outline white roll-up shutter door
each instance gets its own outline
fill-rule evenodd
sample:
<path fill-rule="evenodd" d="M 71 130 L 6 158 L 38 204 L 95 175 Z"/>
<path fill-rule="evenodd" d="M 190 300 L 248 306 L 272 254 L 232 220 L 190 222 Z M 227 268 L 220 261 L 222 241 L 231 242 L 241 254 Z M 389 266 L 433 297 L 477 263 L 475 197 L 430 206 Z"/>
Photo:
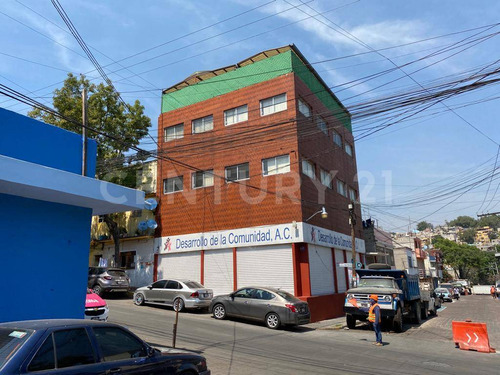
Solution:
<path fill-rule="evenodd" d="M 158 267 L 158 279 L 187 279 L 200 282 L 201 274 L 201 255 L 199 250 L 194 252 L 190 252 L 174 253 L 162 255 L 159 256 Z"/>
<path fill-rule="evenodd" d="M 291 244 L 283 244 L 285 245 L 263 246 L 248 248 L 237 248 L 237 274 L 238 288 L 249 286 L 256 286 L 280 288 L 294 294 L 293 261 Z"/>
<path fill-rule="evenodd" d="M 332 253 L 330 248 L 310 244 L 308 245 L 309 253 L 310 279 L 311 287 L 311 292 L 312 296 L 319 295 L 335 294 L 335 291 L 332 257 Z"/>
<path fill-rule="evenodd" d="M 204 257 L 204 286 L 213 289 L 214 293 L 214 296 L 218 295 L 231 293 L 233 290 L 234 279 L 233 278 L 233 249 L 223 249 L 221 250 L 206 250 Z"/>
<path fill-rule="evenodd" d="M 345 275 L 345 268 L 344 268 L 337 266 L 341 263 L 344 263 L 344 252 L 341 250 L 337 250 L 336 248 L 335 253 L 337 269 L 337 275 L 338 293 L 342 293 L 346 291 L 347 287 Z"/>

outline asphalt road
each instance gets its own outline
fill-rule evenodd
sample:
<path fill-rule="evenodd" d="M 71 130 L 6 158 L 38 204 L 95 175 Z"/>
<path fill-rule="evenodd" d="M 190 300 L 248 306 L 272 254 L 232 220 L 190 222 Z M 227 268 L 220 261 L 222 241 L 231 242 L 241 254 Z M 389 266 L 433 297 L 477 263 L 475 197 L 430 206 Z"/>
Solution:
<path fill-rule="evenodd" d="M 451 320 L 462 320 L 466 318 L 487 322 L 492 346 L 499 346 L 500 320 L 500 300 L 494 302 L 489 296 L 466 296 L 456 303 L 447 303 L 445 308 L 438 316 L 428 320 L 420 326 L 406 325 L 403 334 L 383 332 L 384 347 L 373 347 L 374 334 L 362 325 L 353 330 L 331 330 L 332 325 L 342 320 L 337 320 L 313 324 L 292 329 L 271 330 L 260 324 L 229 320 L 217 321 L 207 313 L 189 312 L 179 314 L 177 347 L 201 353 L 206 357 L 213 374 L 386 374 L 390 373 L 411 374 L 498 374 L 500 363 L 500 355 L 455 350 L 451 337 Z M 172 331 L 175 315 L 171 308 L 152 306 L 135 306 L 130 299 L 113 299 L 107 299 L 110 307 L 110 321 L 124 325 L 155 346 L 172 346 Z"/>

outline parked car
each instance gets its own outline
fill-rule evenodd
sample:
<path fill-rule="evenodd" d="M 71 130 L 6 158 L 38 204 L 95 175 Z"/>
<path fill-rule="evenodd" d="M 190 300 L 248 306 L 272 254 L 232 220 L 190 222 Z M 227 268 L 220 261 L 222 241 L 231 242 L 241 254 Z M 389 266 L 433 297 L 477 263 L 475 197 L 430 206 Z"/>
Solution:
<path fill-rule="evenodd" d="M 441 284 L 440 283 L 439 288 L 444 288 L 448 289 L 449 292 L 452 296 L 454 293 L 454 288 L 452 284 L 450 283 L 443 283 L 445 284 Z"/>
<path fill-rule="evenodd" d="M 210 310 L 216 319 L 224 319 L 227 317 L 238 317 L 261 321 L 265 322 L 267 327 L 273 329 L 277 329 L 282 325 L 298 325 L 310 323 L 310 315 L 308 304 L 302 301 L 291 294 L 285 291 L 273 288 L 251 287 L 245 287 L 227 295 L 216 296 L 212 301 L 210 306 Z"/>
<path fill-rule="evenodd" d="M 94 293 L 100 296 L 108 292 L 128 292 L 130 288 L 130 280 L 126 274 L 125 271 L 119 268 L 93 267 L 89 267 L 88 276 L 88 287 L 92 289 Z"/>
<path fill-rule="evenodd" d="M 87 289 L 86 301 L 85 306 L 85 319 L 104 321 L 107 321 L 108 317 L 109 310 L 107 304 L 104 299 L 103 299 L 98 295 L 94 293 L 91 289 Z"/>
<path fill-rule="evenodd" d="M 213 290 L 205 288 L 202 284 L 192 280 L 164 279 L 147 286 L 139 288 L 134 292 L 134 303 L 137 305 L 142 305 L 149 302 L 155 303 L 159 303 L 174 307 L 175 311 L 178 307 L 179 311 L 186 309 L 197 309 L 208 308 L 213 297 Z"/>
<path fill-rule="evenodd" d="M 163 352 L 154 348 L 123 327 L 115 324 L 85 320 L 39 320 L 4 323 L 0 324 L 0 373 L 5 375 L 34 373 L 41 374 L 57 373 L 58 375 L 81 374 L 195 374 L 210 375 L 205 358 L 197 354 L 179 351 Z"/>
<path fill-rule="evenodd" d="M 441 287 L 435 289 L 435 292 L 437 296 L 441 296 L 443 300 L 443 301 L 447 301 L 451 302 L 452 300 L 452 295 L 448 289 L 446 288 Z"/>

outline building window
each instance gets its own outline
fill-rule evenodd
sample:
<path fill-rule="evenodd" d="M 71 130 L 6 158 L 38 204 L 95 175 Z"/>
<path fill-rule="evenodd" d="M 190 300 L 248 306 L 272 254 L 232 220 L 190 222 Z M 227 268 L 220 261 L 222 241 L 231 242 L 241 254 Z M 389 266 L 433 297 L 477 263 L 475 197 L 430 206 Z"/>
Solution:
<path fill-rule="evenodd" d="M 328 135 L 328 131 L 326 122 L 324 121 L 322 117 L 318 116 L 316 118 L 316 123 L 318 128 L 326 135 Z"/>
<path fill-rule="evenodd" d="M 121 262 L 121 267 L 127 269 L 135 269 L 135 261 L 136 251 L 130 251 L 128 252 L 123 252 L 120 254 Z"/>
<path fill-rule="evenodd" d="M 205 117 L 193 120 L 192 123 L 192 130 L 193 134 L 201 133 L 206 132 L 213 129 L 213 115 L 210 115 Z"/>
<path fill-rule="evenodd" d="M 321 183 L 331 189 L 333 188 L 332 181 L 332 175 L 327 171 L 323 169 L 320 170 L 320 175 Z"/>
<path fill-rule="evenodd" d="M 333 139 L 334 143 L 340 147 L 342 147 L 342 139 L 340 135 L 336 132 L 334 130 L 333 135 Z"/>
<path fill-rule="evenodd" d="M 286 110 L 287 108 L 287 100 L 286 93 L 269 98 L 260 101 L 260 106 L 261 116 L 267 115 Z"/>
<path fill-rule="evenodd" d="M 164 180 L 164 194 L 172 193 L 180 191 L 183 191 L 183 176 L 178 176 L 176 177 L 168 178 Z"/>
<path fill-rule="evenodd" d="M 237 165 L 226 167 L 225 170 L 225 175 L 226 181 L 233 181 L 249 179 L 249 163 L 245 163 Z"/>
<path fill-rule="evenodd" d="M 347 192 L 346 188 L 345 183 L 340 180 L 337 180 L 337 192 L 345 197 L 347 197 Z"/>
<path fill-rule="evenodd" d="M 350 201 L 354 201 L 353 202 L 357 201 L 357 195 L 356 190 L 355 190 L 351 188 L 349 188 L 349 197 Z"/>
<path fill-rule="evenodd" d="M 98 218 L 98 222 L 101 223 L 105 221 L 104 219 L 104 215 L 99 215 Z"/>
<path fill-rule="evenodd" d="M 266 176 L 285 173 L 290 172 L 290 162 L 289 155 L 284 155 L 266 159 L 262 160 L 263 175 Z"/>
<path fill-rule="evenodd" d="M 345 149 L 346 153 L 350 156 L 353 156 L 353 152 L 352 147 L 350 144 L 346 143 L 345 144 Z"/>
<path fill-rule="evenodd" d="M 249 120 L 248 119 L 248 105 L 244 105 L 242 106 L 224 111 L 224 118 L 225 126 L 226 126 L 245 121 Z"/>
<path fill-rule="evenodd" d="M 205 171 L 199 171 L 192 174 L 192 184 L 193 188 L 197 188 L 213 186 L 214 184 L 214 179 L 213 170 L 209 170 Z"/>
<path fill-rule="evenodd" d="M 165 142 L 168 142 L 177 139 L 183 138 L 184 136 L 184 124 L 180 124 L 172 126 L 171 126 L 164 129 L 164 136 Z"/>
<path fill-rule="evenodd" d="M 309 106 L 306 102 L 301 99 L 298 99 L 298 109 L 300 113 L 301 113 L 306 117 L 310 117 L 311 115 L 311 110 Z"/>
<path fill-rule="evenodd" d="M 315 178 L 315 171 L 314 164 L 311 162 L 307 160 L 302 160 L 302 173 L 313 179 Z"/>
<path fill-rule="evenodd" d="M 142 210 L 135 210 L 131 212 L 131 217 L 134 218 L 138 218 L 142 216 Z"/>

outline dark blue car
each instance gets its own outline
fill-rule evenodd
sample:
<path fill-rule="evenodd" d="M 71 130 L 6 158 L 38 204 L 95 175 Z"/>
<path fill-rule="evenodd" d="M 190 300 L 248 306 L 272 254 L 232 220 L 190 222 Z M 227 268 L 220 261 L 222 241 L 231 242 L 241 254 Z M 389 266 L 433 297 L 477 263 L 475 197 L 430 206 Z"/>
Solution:
<path fill-rule="evenodd" d="M 196 354 L 178 351 L 162 352 L 152 347 L 125 328 L 115 324 L 84 320 L 38 320 L 4 323 L 0 324 L 0 374 L 49 374 L 53 375 L 72 374 L 86 375 L 97 374 L 103 375 L 118 374 L 155 374 L 210 375 L 205 358 Z"/>

